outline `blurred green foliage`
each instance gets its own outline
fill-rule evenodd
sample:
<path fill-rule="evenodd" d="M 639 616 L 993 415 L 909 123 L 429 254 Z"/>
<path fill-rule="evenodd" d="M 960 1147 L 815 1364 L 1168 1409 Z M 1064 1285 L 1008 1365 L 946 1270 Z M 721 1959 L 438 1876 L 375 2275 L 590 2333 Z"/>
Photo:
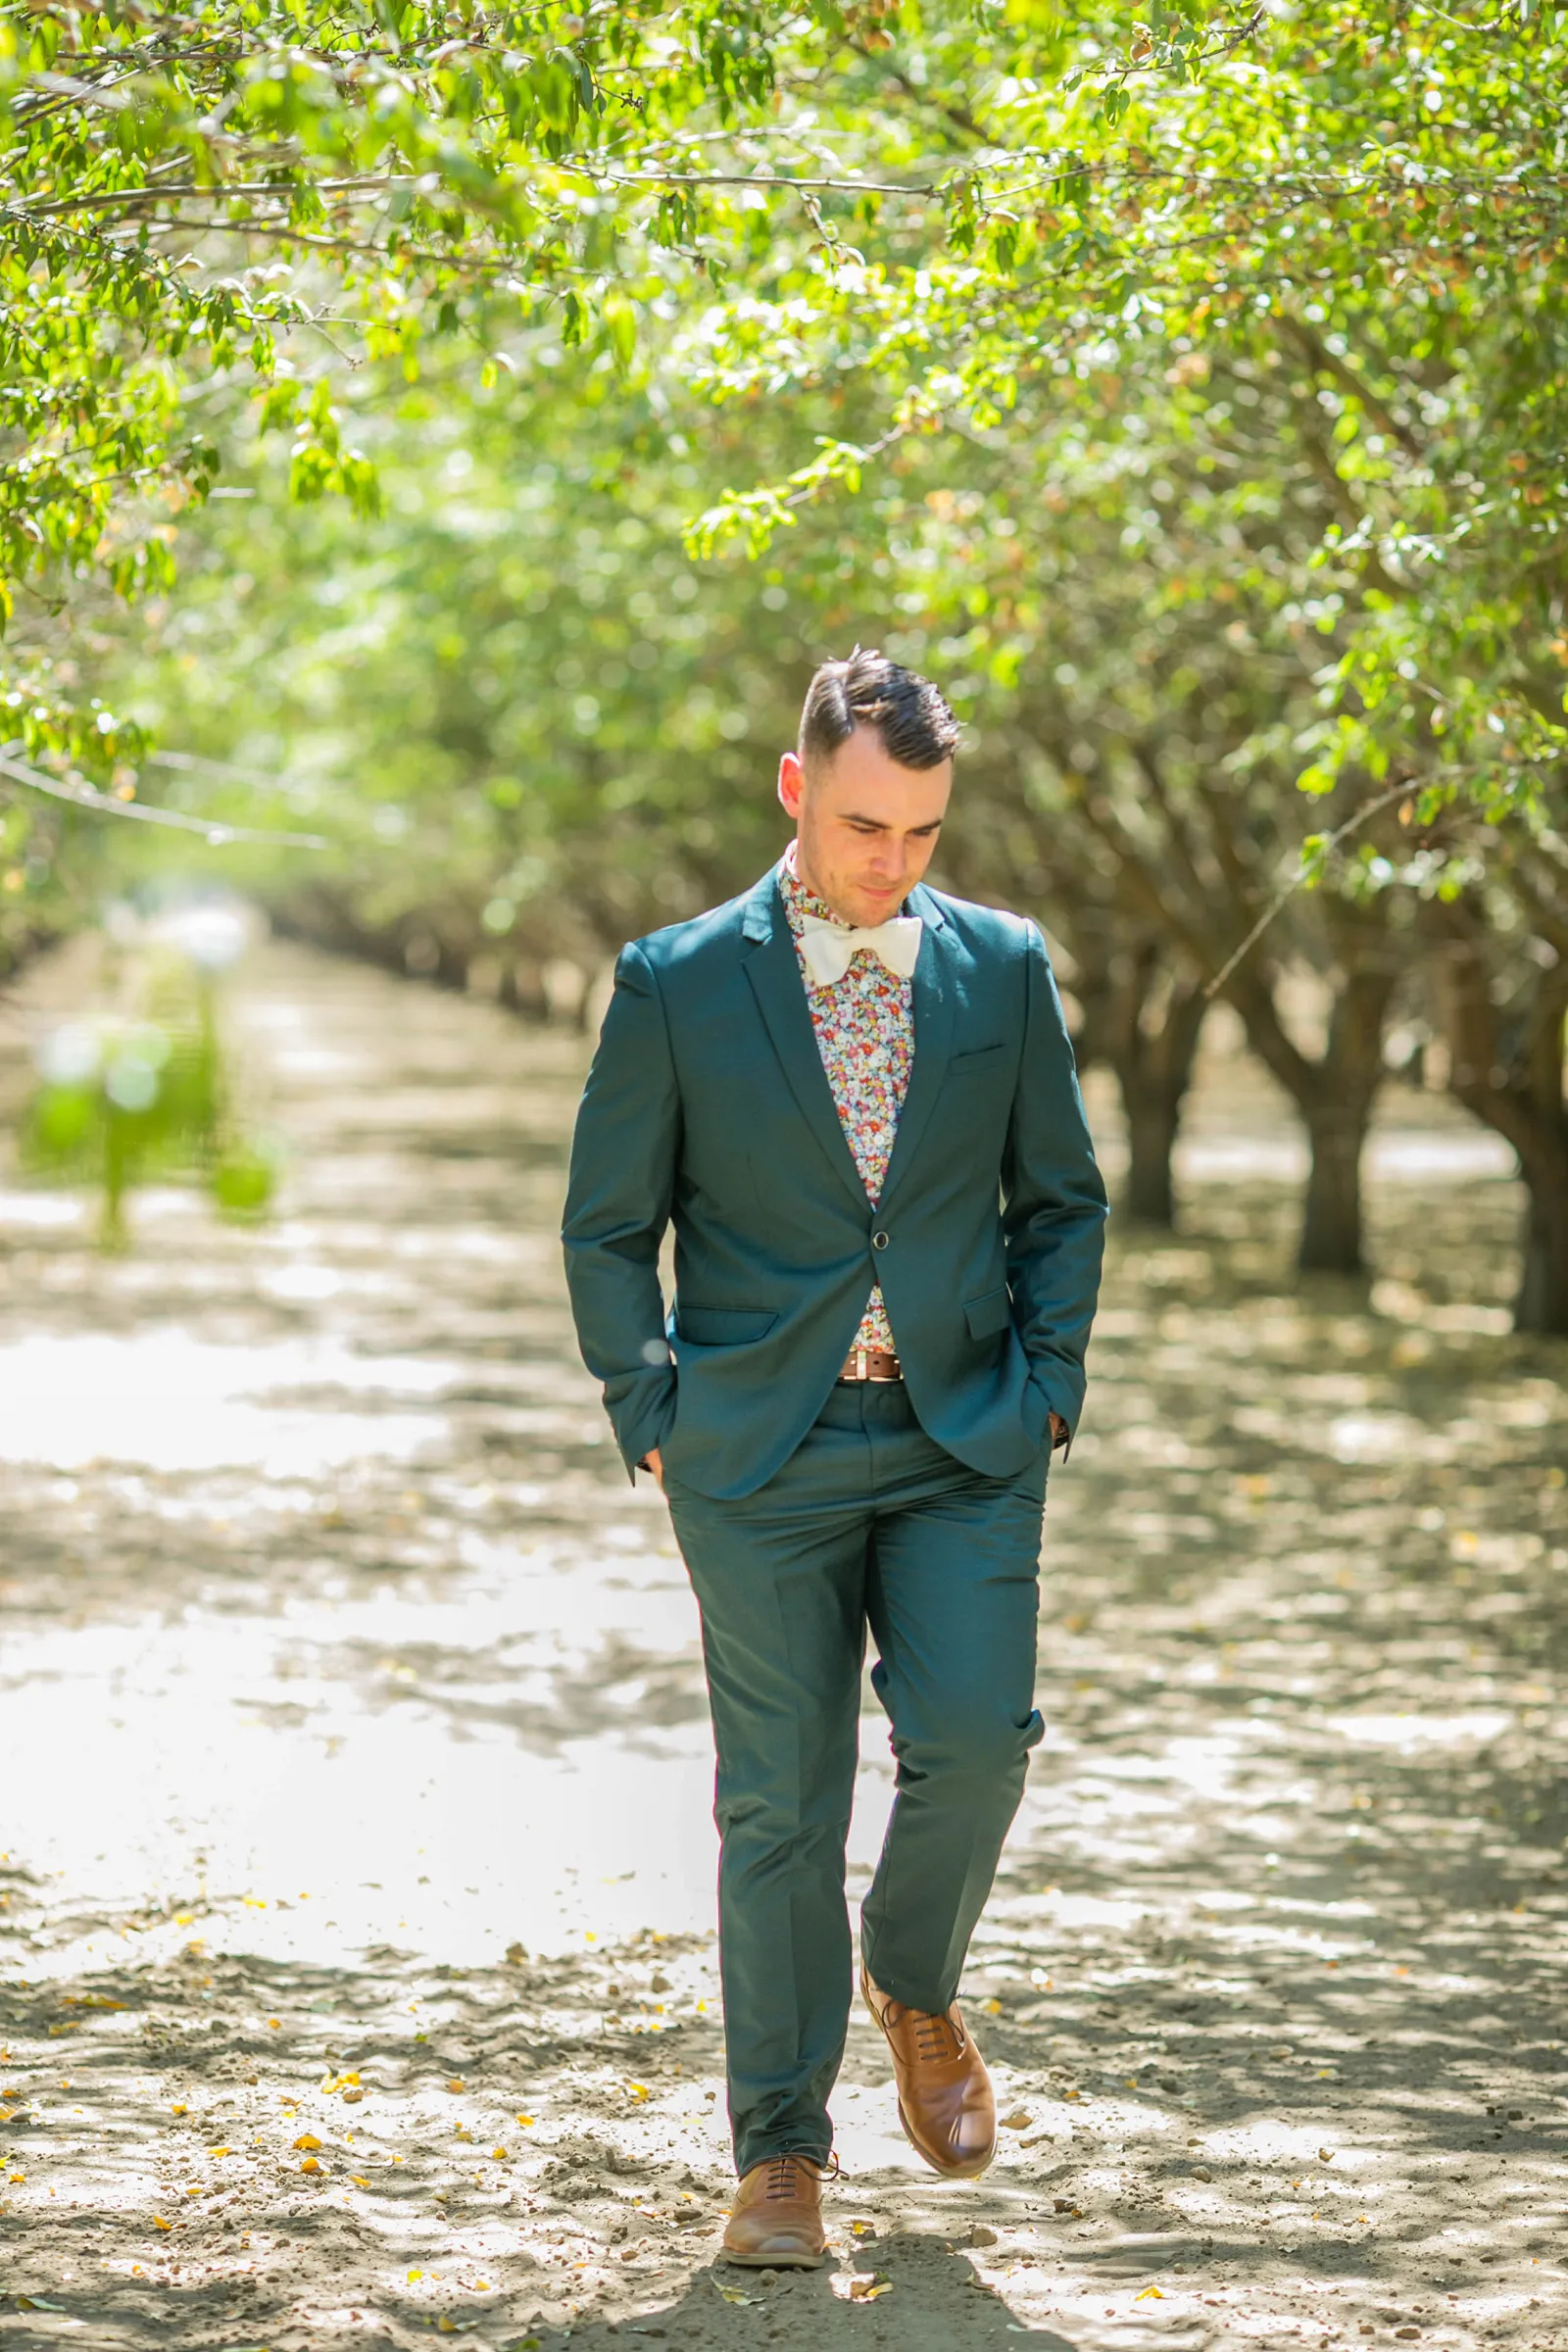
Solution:
<path fill-rule="evenodd" d="M 193 959 L 166 947 L 130 956 L 117 992 L 123 1009 L 89 1014 L 57 1028 L 40 1046 L 40 1080 L 24 1114 L 21 1136 L 22 1164 L 36 1179 L 66 1186 L 90 1185 L 100 1197 L 99 1244 L 108 1251 L 127 1245 L 126 1202 L 135 1187 L 160 1179 L 198 1179 L 224 1216 L 248 1222 L 267 1213 L 277 1177 L 274 1159 L 244 1128 L 235 1110 L 233 1070 L 220 1037 L 214 978 Z"/>
<path fill-rule="evenodd" d="M 1331 1241 L 1306 1263 L 1360 1264 L 1354 1171 L 1394 1012 L 1448 1029 L 1455 1093 L 1517 1144 L 1535 1197 L 1568 1196 L 1561 973 L 1568 967 L 1568 673 L 1565 11 L 1381 3 L 1253 11 L 1185 0 L 1132 18 L 1090 1 L 861 0 L 861 5 L 384 9 L 220 0 L 160 23 L 131 10 L 56 17 L 0 0 L 0 96 L 13 131 L 0 256 L 48 331 L 0 343 L 0 378 L 28 446 L 0 494 L 0 549 L 21 585 L 0 846 L 0 959 L 91 894 L 78 809 L 17 800 L 33 786 L 156 798 L 188 822 L 312 824 L 332 846 L 318 859 L 247 852 L 240 869 L 302 928 L 452 983 L 488 963 L 513 1001 L 541 1002 L 553 958 L 580 963 L 748 880 L 778 841 L 770 773 L 813 659 L 867 638 L 941 676 L 971 725 L 962 814 L 943 855 L 959 883 L 1041 910 L 1072 947 L 1084 1019 L 1137 1095 L 1155 1034 L 1178 1100 L 1197 987 L 1223 988 L 1312 1133 Z M 1322 1037 L 1292 1030 L 1281 987 L 1304 962 L 1328 997 Z M 1541 1293 L 1568 1325 L 1568 1215 Z M 145 600 L 139 643 L 113 616 L 125 597 Z"/>

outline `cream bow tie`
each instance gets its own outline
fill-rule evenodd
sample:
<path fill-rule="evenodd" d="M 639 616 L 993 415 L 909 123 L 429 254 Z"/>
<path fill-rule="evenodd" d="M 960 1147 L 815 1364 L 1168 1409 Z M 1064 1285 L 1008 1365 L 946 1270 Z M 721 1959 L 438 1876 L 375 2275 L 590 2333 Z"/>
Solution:
<path fill-rule="evenodd" d="M 869 950 L 897 976 L 909 980 L 914 972 L 922 932 L 922 917 L 899 916 L 873 927 L 849 927 L 807 914 L 802 917 L 801 949 L 812 989 L 834 986 L 848 972 L 854 955 L 859 950 Z"/>

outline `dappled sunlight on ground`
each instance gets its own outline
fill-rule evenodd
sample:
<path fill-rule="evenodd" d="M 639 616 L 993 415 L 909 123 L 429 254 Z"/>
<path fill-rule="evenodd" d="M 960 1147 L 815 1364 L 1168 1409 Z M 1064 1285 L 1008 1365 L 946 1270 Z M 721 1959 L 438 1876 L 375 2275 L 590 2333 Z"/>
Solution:
<path fill-rule="evenodd" d="M 658 1495 L 628 1487 L 571 1345 L 554 1232 L 582 1045 L 382 975 L 272 946 L 247 967 L 238 1009 L 293 1156 L 277 1221 L 237 1234 L 172 1191 L 142 1200 L 130 1257 L 99 1260 L 81 1208 L 0 1172 L 0 1470 L 6 1500 L 0 1766 L 8 1797 L 0 1871 L 0 2339 L 295 2349 L 469 2331 L 484 2344 L 870 2347 L 991 2352 L 1029 2334 L 1045 2346 L 1568 2342 L 1563 2280 L 1568 1611 L 1568 1350 L 1507 1334 L 1517 1193 L 1490 1139 L 1427 1097 L 1392 1093 L 1370 1153 L 1375 1284 L 1292 1288 L 1288 1268 L 1299 1144 L 1254 1067 L 1211 1054 L 1182 1150 L 1182 1235 L 1116 1238 L 1086 1428 L 1052 1482 L 1043 1567 L 1041 1702 L 1049 1723 L 964 1992 L 999 2081 L 1004 2150 L 984 2181 L 952 2188 L 920 2172 L 898 2133 L 881 2040 L 857 2020 L 841 2091 L 831 2270 L 781 2279 L 715 2264 L 728 2189 L 711 1913 L 710 1754 L 692 1604 Z M 890 1792 L 885 1726 L 868 1698 L 851 1884 L 865 1885 Z M 0 1100 L 20 1085 L 26 997 L 0 1014 Z M 1114 1117 L 1097 1082 L 1091 1102 L 1116 1161 Z"/>

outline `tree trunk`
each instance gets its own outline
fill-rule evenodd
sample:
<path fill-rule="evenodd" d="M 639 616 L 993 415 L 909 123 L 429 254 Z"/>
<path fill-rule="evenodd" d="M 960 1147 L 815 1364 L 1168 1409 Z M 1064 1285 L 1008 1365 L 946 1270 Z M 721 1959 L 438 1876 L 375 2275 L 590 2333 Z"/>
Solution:
<path fill-rule="evenodd" d="M 1173 1150 L 1179 1125 L 1180 1103 L 1128 1087 L 1124 1080 L 1123 1093 L 1129 1143 L 1129 1162 L 1121 1208 L 1124 1217 L 1139 1225 L 1169 1230 L 1174 1227 Z"/>
<path fill-rule="evenodd" d="M 1561 962 L 1535 970 L 1508 1007 L 1494 997 L 1485 921 L 1461 900 L 1433 909 L 1430 919 L 1445 941 L 1440 972 L 1449 1054 L 1449 1090 L 1472 1113 L 1513 1145 L 1528 1193 L 1521 1278 L 1515 1300 L 1516 1330 L 1568 1337 L 1568 1109 L 1564 1102 L 1565 1062 L 1568 1058 L 1568 974 Z"/>
<path fill-rule="evenodd" d="M 1372 1105 L 1370 1096 L 1358 1106 L 1301 1105 L 1310 1143 L 1311 1161 L 1304 1201 L 1298 1259 L 1300 1271 L 1356 1274 L 1364 1270 L 1360 1160 Z"/>
<path fill-rule="evenodd" d="M 1521 1155 L 1521 1170 L 1530 1193 L 1524 1220 L 1522 1276 L 1515 1302 L 1515 1329 L 1526 1332 L 1568 1337 L 1568 1134 L 1565 1130 L 1554 1152 L 1545 1147 Z"/>
<path fill-rule="evenodd" d="M 1298 1258 L 1299 1270 L 1356 1276 L 1365 1271 L 1360 1182 L 1361 1153 L 1383 1072 L 1383 1033 L 1397 972 L 1392 960 L 1381 956 L 1350 967 L 1336 994 L 1323 1053 L 1315 1061 L 1301 1053 L 1286 1034 L 1269 984 L 1244 964 L 1230 992 L 1254 1051 L 1291 1094 L 1307 1129 L 1311 1157 Z"/>
<path fill-rule="evenodd" d="M 1139 970 L 1138 1001 L 1129 1007 L 1110 1054 L 1122 1093 L 1129 1142 L 1129 1166 L 1121 1212 L 1133 1223 L 1171 1231 L 1175 1222 L 1172 1157 L 1207 1001 L 1198 981 L 1172 979 L 1156 1027 L 1148 1016 L 1152 971 L 1146 962 Z"/>

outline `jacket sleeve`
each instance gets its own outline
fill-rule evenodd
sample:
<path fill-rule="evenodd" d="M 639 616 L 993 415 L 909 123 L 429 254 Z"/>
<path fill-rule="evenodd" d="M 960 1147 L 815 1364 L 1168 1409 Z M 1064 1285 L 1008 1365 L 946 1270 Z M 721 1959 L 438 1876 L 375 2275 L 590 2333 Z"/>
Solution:
<path fill-rule="evenodd" d="M 1025 1037 L 1003 1166 L 1004 1229 L 1015 1321 L 1030 1367 L 1030 1384 L 1041 1402 L 1042 1434 L 1052 1410 L 1073 1431 L 1080 1415 L 1086 1385 L 1084 1362 L 1100 1283 L 1107 1197 L 1094 1154 L 1062 1009 L 1048 954 L 1036 925 L 1029 923 Z"/>
<path fill-rule="evenodd" d="M 681 1137 L 680 1103 L 662 1004 L 653 971 L 639 946 L 625 947 L 617 962 L 613 991 L 576 1119 L 563 1235 L 568 1290 L 580 1349 L 588 1369 L 603 1382 L 605 1404 L 629 1475 L 650 1449 L 661 1446 L 673 1418 L 676 1377 L 665 1334 L 658 1260 L 669 1214 Z"/>

